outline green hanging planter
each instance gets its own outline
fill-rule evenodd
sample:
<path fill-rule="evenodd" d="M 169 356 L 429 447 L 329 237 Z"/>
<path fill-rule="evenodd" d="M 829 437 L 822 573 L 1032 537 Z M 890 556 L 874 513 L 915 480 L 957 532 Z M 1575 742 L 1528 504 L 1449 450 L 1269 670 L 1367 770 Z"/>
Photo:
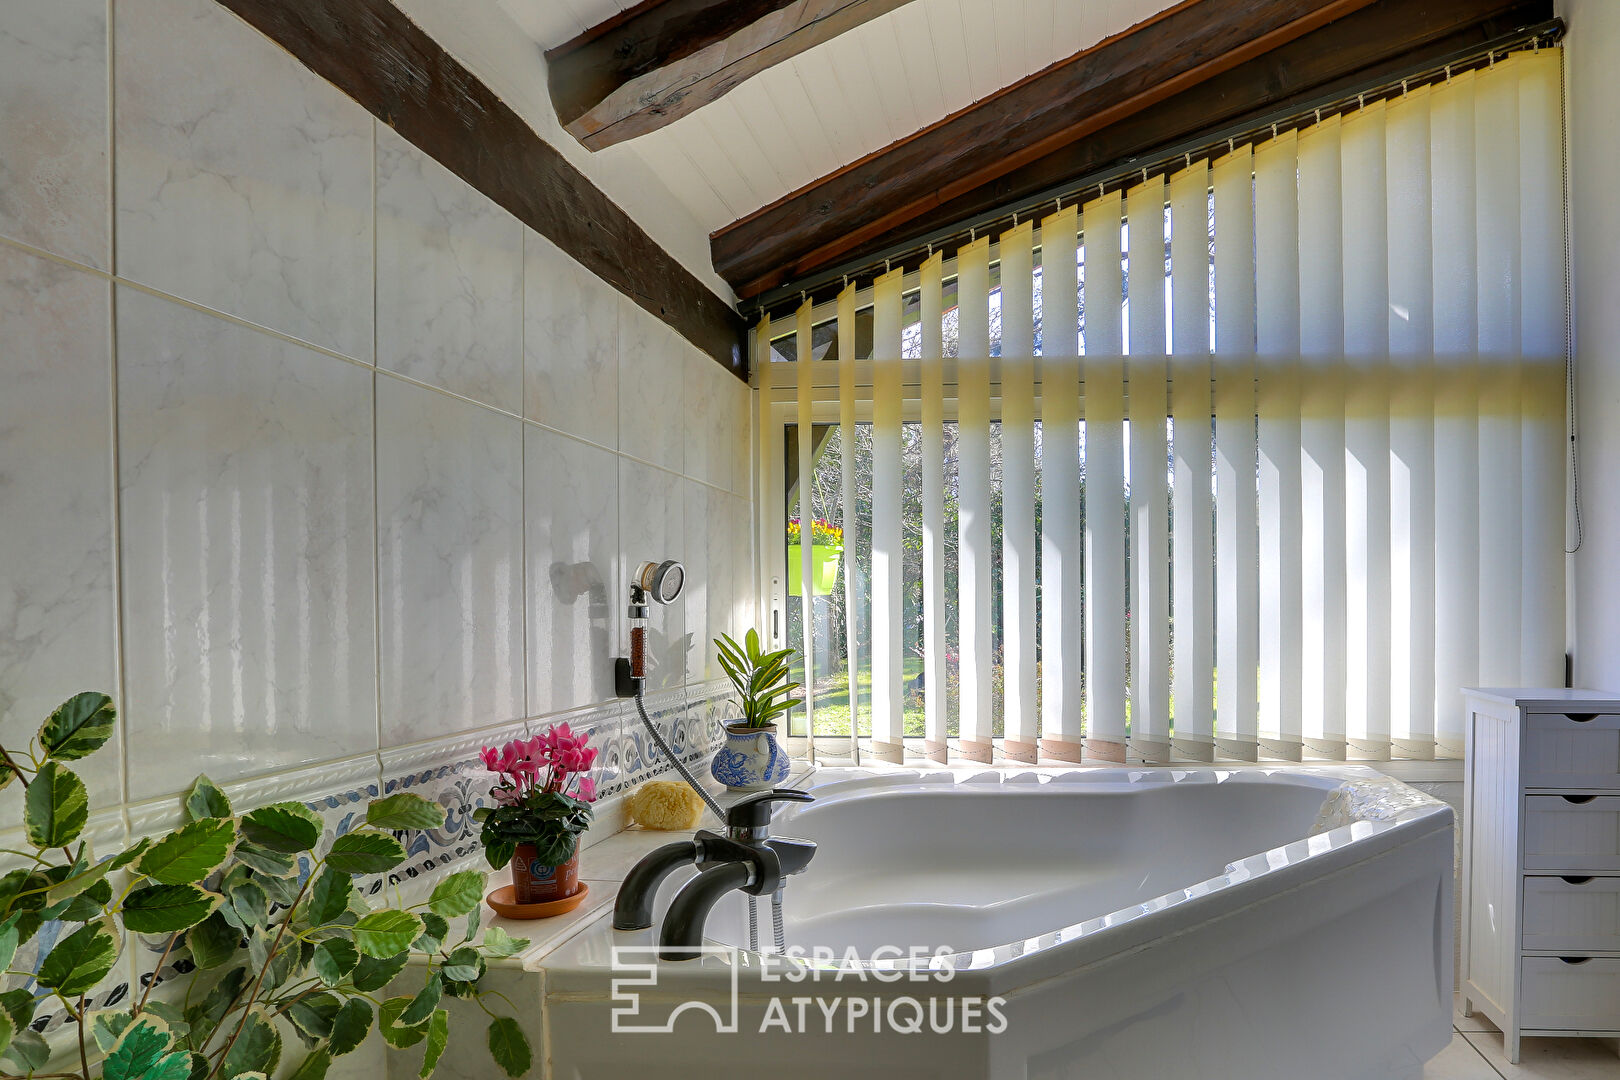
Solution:
<path fill-rule="evenodd" d="M 812 544 L 811 549 L 812 584 L 815 595 L 829 595 L 836 584 L 842 548 L 834 545 Z M 788 575 L 788 595 L 795 596 L 803 595 L 801 545 L 793 544 L 787 547 Z"/>

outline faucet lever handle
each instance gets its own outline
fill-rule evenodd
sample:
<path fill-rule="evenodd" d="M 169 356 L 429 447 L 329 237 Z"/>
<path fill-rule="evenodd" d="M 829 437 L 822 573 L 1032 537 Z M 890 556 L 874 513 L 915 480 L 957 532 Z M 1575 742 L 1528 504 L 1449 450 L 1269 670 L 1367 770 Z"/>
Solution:
<path fill-rule="evenodd" d="M 729 830 L 758 830 L 768 828 L 774 803 L 780 801 L 813 802 L 815 797 L 808 792 L 789 788 L 776 788 L 749 795 L 731 806 L 726 814 L 726 823 Z"/>

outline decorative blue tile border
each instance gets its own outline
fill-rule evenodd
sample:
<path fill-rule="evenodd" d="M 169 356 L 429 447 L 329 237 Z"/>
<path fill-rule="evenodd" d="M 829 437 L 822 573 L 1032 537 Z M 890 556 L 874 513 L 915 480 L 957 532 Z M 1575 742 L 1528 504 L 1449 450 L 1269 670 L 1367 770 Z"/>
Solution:
<path fill-rule="evenodd" d="M 383 753 L 382 796 L 410 789 L 446 807 L 446 823 L 443 829 L 398 833 L 411 859 L 388 875 L 358 883 L 368 895 L 394 886 L 413 895 L 443 874 L 477 864 L 482 856 L 473 811 L 489 802 L 490 775 L 477 754 L 480 746 L 501 744 L 513 737 L 529 737 L 564 721 L 576 732 L 588 732 L 598 753 L 592 772 L 600 802 L 617 798 L 644 781 L 673 770 L 646 733 L 632 702 L 615 701 L 487 732 Z M 721 716 L 731 689 L 728 683 L 718 682 L 660 692 L 646 699 L 647 712 L 675 753 L 697 770 L 722 743 Z"/>

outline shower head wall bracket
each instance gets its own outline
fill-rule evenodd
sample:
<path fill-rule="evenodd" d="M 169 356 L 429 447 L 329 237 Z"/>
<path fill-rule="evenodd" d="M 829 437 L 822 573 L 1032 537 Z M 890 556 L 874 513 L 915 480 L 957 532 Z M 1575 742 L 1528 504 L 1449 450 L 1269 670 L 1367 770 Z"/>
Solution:
<path fill-rule="evenodd" d="M 677 561 L 672 559 L 659 562 L 642 562 L 637 568 L 630 583 L 628 615 L 630 627 L 630 657 L 615 658 L 615 690 L 619 697 L 636 697 L 645 683 L 646 622 L 649 614 L 649 604 L 669 605 L 681 594 L 684 584 L 684 567 Z"/>

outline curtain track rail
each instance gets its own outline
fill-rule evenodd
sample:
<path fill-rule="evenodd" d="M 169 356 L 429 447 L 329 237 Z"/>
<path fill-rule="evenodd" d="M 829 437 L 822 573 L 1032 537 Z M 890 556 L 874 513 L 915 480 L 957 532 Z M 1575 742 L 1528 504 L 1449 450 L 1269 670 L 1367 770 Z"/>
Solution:
<path fill-rule="evenodd" d="M 764 293 L 741 312 L 751 324 L 767 312 L 776 318 L 796 308 L 806 297 L 819 303 L 830 299 L 848 282 L 870 285 L 871 280 L 897 266 L 912 271 L 934 251 L 943 251 L 947 256 L 976 233 L 994 234 L 1018 221 L 1045 214 L 1061 203 L 1075 203 L 1139 183 L 1155 175 L 1166 175 L 1199 160 L 1212 160 L 1242 144 L 1256 144 L 1284 132 L 1303 128 L 1326 117 L 1350 113 L 1370 103 L 1397 97 L 1409 90 L 1442 81 L 1455 73 L 1483 67 L 1513 52 L 1557 43 L 1567 28 L 1560 18 L 1520 28 L 1480 45 L 1461 50 L 1397 77 L 1380 79 L 1353 90 L 1331 94 L 1217 130 L 1112 165 L 876 253 L 816 273 Z"/>

